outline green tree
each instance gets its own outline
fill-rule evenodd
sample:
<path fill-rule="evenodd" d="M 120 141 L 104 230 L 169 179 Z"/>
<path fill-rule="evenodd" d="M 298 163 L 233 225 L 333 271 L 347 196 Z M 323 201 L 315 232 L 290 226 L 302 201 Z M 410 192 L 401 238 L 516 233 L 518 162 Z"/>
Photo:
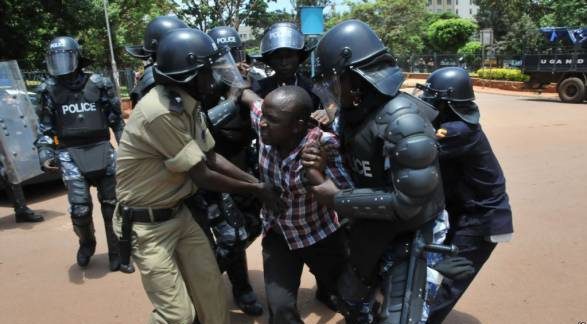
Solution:
<path fill-rule="evenodd" d="M 453 18 L 451 19 L 445 19 L 439 20 L 430 25 L 427 32 L 428 38 L 434 48 L 442 52 L 449 52 L 453 53 L 463 46 L 477 29 L 477 25 L 470 20 L 457 18 Z"/>
<path fill-rule="evenodd" d="M 481 29 L 488 28 L 492 28 L 494 32 L 494 36 L 496 40 L 499 40 L 508 33 L 511 25 L 521 17 L 523 13 L 529 10 L 532 0 L 474 0 L 475 4 L 479 5 L 479 9 L 476 18 L 478 24 Z"/>
<path fill-rule="evenodd" d="M 538 3 L 541 4 L 545 12 L 544 16 L 538 21 L 542 27 L 548 26 L 569 27 L 580 27 L 587 26 L 587 5 L 585 0 L 539 0 Z"/>
<path fill-rule="evenodd" d="M 427 26 L 428 26 L 439 20 L 458 18 L 459 18 L 459 16 L 452 12 L 446 11 L 448 12 L 436 13 L 427 13 L 425 20 L 426 27 Z"/>
<path fill-rule="evenodd" d="M 187 22 L 203 31 L 206 31 L 217 26 L 231 26 L 238 30 L 241 24 L 245 24 L 262 28 L 261 24 L 265 21 L 265 15 L 267 14 L 268 2 L 273 0 L 182 0 L 178 11 L 178 15 L 186 20 Z"/>
<path fill-rule="evenodd" d="M 45 69 L 43 62 L 48 43 L 53 37 L 66 35 L 76 38 L 82 46 L 84 56 L 94 61 L 93 68 L 109 68 L 110 56 L 102 0 L 52 0 L 34 1 L 2 0 L 0 6 L 0 59 L 16 59 L 24 69 Z M 135 64 L 136 60 L 132 60 L 124 51 L 123 46 L 127 44 L 138 44 L 142 41 L 142 37 L 146 24 L 156 16 L 170 12 L 175 6 L 171 0 L 156 0 L 152 1 L 132 0 L 110 0 L 108 10 L 113 37 L 115 56 L 120 66 Z"/>
<path fill-rule="evenodd" d="M 342 20 L 351 19 L 358 19 L 368 24 L 379 36 L 382 40 L 390 49 L 394 55 L 402 56 L 420 52 L 424 49 L 425 26 L 424 22 L 426 17 L 426 0 L 376 0 L 373 2 L 349 2 L 350 11 L 343 14 L 337 14 L 330 16 L 326 22 L 326 27 L 329 28 Z"/>
<path fill-rule="evenodd" d="M 523 14 L 520 19 L 511 25 L 510 30 L 502 39 L 501 41 L 497 42 L 497 51 L 502 54 L 509 54 L 520 55 L 524 53 L 538 50 L 544 43 L 544 38 L 540 33 L 536 24 L 528 14 Z"/>
<path fill-rule="evenodd" d="M 477 41 L 472 41 L 467 43 L 462 47 L 458 51 L 458 55 L 460 55 L 468 66 L 469 70 L 474 70 L 478 69 L 481 65 L 482 44 Z"/>
<path fill-rule="evenodd" d="M 119 66 L 123 67 L 134 66 L 141 63 L 137 60 L 129 56 L 124 49 L 124 45 L 135 44 L 142 44 L 145 29 L 148 23 L 157 16 L 169 14 L 175 7 L 171 0 L 153 0 L 149 1 L 137 0 L 109 0 L 108 12 L 112 35 L 114 51 L 116 60 Z M 88 56 L 92 57 L 96 62 L 98 66 L 110 67 L 110 59 L 108 37 L 105 27 L 104 13 L 101 10 L 97 24 L 84 29 L 80 33 L 81 37 L 84 41 L 84 49 Z M 94 2 L 103 10 L 102 4 L 102 0 L 98 0 Z"/>
<path fill-rule="evenodd" d="M 4 0 L 0 3 L 0 59 L 17 59 L 21 67 L 27 69 L 42 69 L 47 44 L 54 36 L 68 35 L 79 39 L 80 31 L 90 26 L 96 25 L 98 21 L 97 17 L 102 17 L 99 9 L 92 0 L 65 1 L 34 1 Z M 78 18 L 85 17 L 85 19 Z"/>

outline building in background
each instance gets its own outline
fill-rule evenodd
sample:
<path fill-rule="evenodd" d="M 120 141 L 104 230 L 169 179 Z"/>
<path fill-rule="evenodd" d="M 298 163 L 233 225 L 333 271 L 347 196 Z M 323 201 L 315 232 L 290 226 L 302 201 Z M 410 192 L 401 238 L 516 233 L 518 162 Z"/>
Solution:
<path fill-rule="evenodd" d="M 475 15 L 478 13 L 479 7 L 473 3 L 473 0 L 428 0 L 427 7 L 429 12 L 437 13 L 450 12 L 454 13 L 462 18 L 475 19 Z"/>
<path fill-rule="evenodd" d="M 242 42 L 246 42 L 255 39 L 255 32 L 253 28 L 253 27 L 247 25 L 241 24 L 239 27 L 238 32 Z"/>

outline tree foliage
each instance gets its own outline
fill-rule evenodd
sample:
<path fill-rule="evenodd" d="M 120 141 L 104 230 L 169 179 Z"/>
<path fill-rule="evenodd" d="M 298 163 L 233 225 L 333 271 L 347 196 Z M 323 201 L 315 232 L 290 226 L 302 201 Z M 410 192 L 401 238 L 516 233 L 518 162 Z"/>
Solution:
<path fill-rule="evenodd" d="M 486 28 L 493 28 L 495 39 L 500 39 L 507 34 L 512 23 L 518 20 L 523 13 L 525 8 L 528 8 L 528 3 L 532 0 L 510 0 L 506 1 L 500 0 L 476 0 L 474 1 L 479 7 L 479 9 L 476 18 L 478 24 L 481 29 Z"/>
<path fill-rule="evenodd" d="M 438 20 L 429 26 L 427 32 L 428 38 L 433 47 L 439 51 L 454 53 L 466 43 L 471 36 L 477 29 L 477 25 L 473 22 L 467 19 L 452 18 L 450 19 L 444 19 Z"/>
<path fill-rule="evenodd" d="M 501 40 L 497 42 L 497 49 L 499 53 L 506 54 L 519 54 L 527 52 L 532 52 L 538 50 L 545 41 L 544 37 L 540 33 L 536 24 L 528 14 L 523 14 L 520 19 L 512 24 L 509 31 Z"/>
<path fill-rule="evenodd" d="M 424 47 L 426 8 L 426 0 L 376 0 L 372 2 L 349 3 L 350 11 L 346 13 L 333 15 L 326 21 L 326 27 L 329 28 L 341 21 L 348 19 L 358 19 L 368 24 L 379 36 L 382 40 L 390 49 L 394 55 L 407 55 L 421 52 Z"/>
<path fill-rule="evenodd" d="M 466 64 L 470 70 L 474 70 L 480 67 L 481 63 L 482 45 L 479 41 L 472 41 L 467 43 L 462 47 L 457 52 L 463 59 Z"/>
<path fill-rule="evenodd" d="M 587 5 L 585 0 L 515 0 L 507 1 L 485 0 L 474 0 L 480 6 L 479 11 L 476 17 L 480 28 L 493 28 L 498 52 L 513 54 L 521 54 L 526 51 L 532 51 L 544 47 L 544 40 L 537 29 L 541 27 L 580 27 L 587 26 Z"/>
<path fill-rule="evenodd" d="M 539 23 L 541 27 L 549 26 L 570 27 L 582 27 L 587 26 L 587 3 L 583 0 L 541 0 L 537 2 L 543 7 L 544 16 L 540 19 Z"/>
<path fill-rule="evenodd" d="M 250 26 L 262 27 L 266 21 L 267 10 L 269 1 L 276 1 L 274 0 L 182 0 L 177 14 L 193 26 L 205 31 L 217 26 L 231 26 L 238 30 L 241 24 L 246 24 Z"/>
<path fill-rule="evenodd" d="M 14 59 L 19 60 L 20 65 L 26 68 L 41 67 L 44 57 L 47 44 L 54 36 L 70 35 L 77 38 L 82 30 L 88 27 L 97 25 L 100 15 L 99 9 L 90 0 L 70 1 L 46 1 L 42 3 L 37 1 L 3 0 L 0 4 L 0 59 Z M 83 15 L 84 19 L 80 19 Z"/>
<path fill-rule="evenodd" d="M 19 61 L 20 66 L 26 69 L 45 69 L 43 62 L 47 45 L 52 38 L 66 35 L 78 39 L 82 47 L 84 55 L 95 62 L 94 68 L 103 68 L 109 66 L 110 58 L 103 4 L 103 0 L 47 0 L 37 1 L 3 0 L 0 4 L 0 59 L 15 59 Z M 137 62 L 125 55 L 123 46 L 127 44 L 139 44 L 142 40 L 142 34 L 147 23 L 156 16 L 169 13 L 174 7 L 172 0 L 155 0 L 151 1 L 133 0 L 110 0 L 108 8 L 109 17 L 112 33 L 116 60 L 123 66 Z"/>

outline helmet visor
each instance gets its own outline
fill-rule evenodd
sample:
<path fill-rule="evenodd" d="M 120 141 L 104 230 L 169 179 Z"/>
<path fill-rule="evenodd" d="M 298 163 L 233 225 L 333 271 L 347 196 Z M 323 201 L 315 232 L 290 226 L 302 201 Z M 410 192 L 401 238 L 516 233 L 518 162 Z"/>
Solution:
<path fill-rule="evenodd" d="M 215 78 L 220 79 L 225 83 L 231 87 L 240 88 L 245 88 L 249 86 L 248 82 L 245 81 L 242 76 L 238 69 L 232 56 L 229 51 L 220 51 L 217 55 L 217 57 L 212 64 L 211 68 Z"/>
<path fill-rule="evenodd" d="M 238 63 L 243 62 L 246 60 L 246 55 L 245 51 L 242 48 L 238 47 L 234 47 L 236 48 L 231 48 L 230 52 L 233 57 L 234 61 Z"/>
<path fill-rule="evenodd" d="M 383 54 L 363 65 L 352 67 L 350 68 L 359 75 L 381 93 L 390 96 L 395 96 L 398 92 L 405 79 L 405 77 L 401 70 L 396 64 L 395 60 L 390 54 Z"/>
<path fill-rule="evenodd" d="M 336 110 L 340 107 L 341 97 L 341 84 L 340 79 L 338 74 L 332 73 L 333 74 L 326 75 L 317 79 L 312 87 L 312 91 L 315 95 L 319 97 L 323 107 L 328 111 Z"/>
<path fill-rule="evenodd" d="M 296 30 L 291 28 L 275 28 L 268 31 L 263 40 L 261 46 L 261 51 L 263 55 L 267 54 L 275 50 L 282 48 L 288 48 L 298 50 L 304 49 L 304 38 L 302 34 Z"/>
<path fill-rule="evenodd" d="M 47 68 L 50 75 L 55 76 L 60 76 L 69 74 L 73 72 L 77 69 L 79 62 L 77 52 L 70 50 L 65 51 L 52 51 L 47 54 L 46 57 Z"/>

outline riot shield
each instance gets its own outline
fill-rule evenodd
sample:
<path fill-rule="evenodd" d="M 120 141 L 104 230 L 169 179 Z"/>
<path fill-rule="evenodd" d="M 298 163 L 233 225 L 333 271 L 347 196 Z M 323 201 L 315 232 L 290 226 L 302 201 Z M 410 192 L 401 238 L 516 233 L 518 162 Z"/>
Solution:
<path fill-rule="evenodd" d="M 37 176 L 43 173 L 40 166 L 37 150 L 34 143 L 37 136 L 38 118 L 31 102 L 22 76 L 16 61 L 0 62 L 0 161 L 3 166 L 6 177 L 12 184 L 18 184 Z"/>

